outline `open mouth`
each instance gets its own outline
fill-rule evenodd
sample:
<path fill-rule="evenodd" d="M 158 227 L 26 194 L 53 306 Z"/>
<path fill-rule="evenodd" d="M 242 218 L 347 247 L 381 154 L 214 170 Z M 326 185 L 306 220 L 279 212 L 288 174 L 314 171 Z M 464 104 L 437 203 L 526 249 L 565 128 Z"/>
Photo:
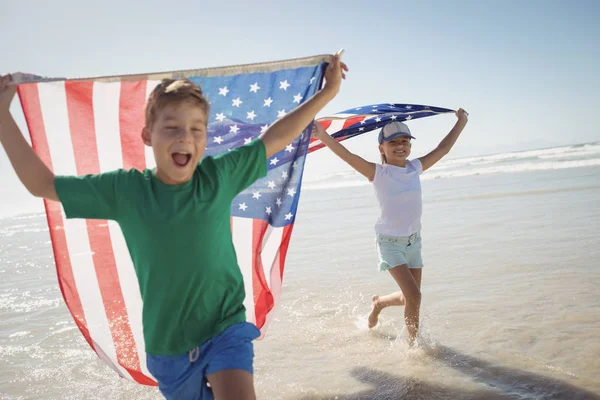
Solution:
<path fill-rule="evenodd" d="M 179 167 L 184 167 L 188 165 L 191 159 L 191 154 L 186 153 L 182 153 L 176 152 L 177 153 L 172 153 L 172 158 L 175 165 Z"/>

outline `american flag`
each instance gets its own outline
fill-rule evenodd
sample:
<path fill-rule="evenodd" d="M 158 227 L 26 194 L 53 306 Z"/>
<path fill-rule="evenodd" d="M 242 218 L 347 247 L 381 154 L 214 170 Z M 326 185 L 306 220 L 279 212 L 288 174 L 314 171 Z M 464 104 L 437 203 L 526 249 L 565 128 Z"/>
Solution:
<path fill-rule="evenodd" d="M 312 96 L 321 86 L 327 57 L 318 56 L 268 63 L 175 72 L 80 79 L 50 79 L 19 84 L 18 92 L 35 151 L 56 175 L 96 174 L 121 168 L 151 169 L 155 166 L 151 148 L 144 146 L 140 137 L 146 100 L 153 89 L 163 78 L 187 78 L 199 84 L 211 104 L 207 155 L 217 155 L 247 143 L 264 131 L 278 118 L 284 115 Z M 157 385 L 147 369 L 142 326 L 142 300 L 129 252 L 118 224 L 113 221 L 66 219 L 60 203 L 46 200 L 45 205 L 59 283 L 64 300 L 84 338 L 101 359 L 121 376 L 141 384 Z M 282 151 L 268 159 L 268 175 L 237 196 L 231 206 L 232 235 L 246 291 L 247 320 L 256 324 L 264 334 L 280 295 L 286 254 L 295 220 L 305 159 L 308 151 L 310 132 L 308 128 Z"/>
<path fill-rule="evenodd" d="M 454 112 L 454 110 L 426 105 L 386 103 L 387 104 L 376 104 L 358 107 L 340 112 L 333 115 L 317 119 L 330 136 L 331 136 L 339 142 L 381 127 L 392 121 L 407 121 L 441 114 Z M 324 144 L 319 140 L 315 138 L 311 138 L 309 149 L 309 153 L 324 147 Z"/>

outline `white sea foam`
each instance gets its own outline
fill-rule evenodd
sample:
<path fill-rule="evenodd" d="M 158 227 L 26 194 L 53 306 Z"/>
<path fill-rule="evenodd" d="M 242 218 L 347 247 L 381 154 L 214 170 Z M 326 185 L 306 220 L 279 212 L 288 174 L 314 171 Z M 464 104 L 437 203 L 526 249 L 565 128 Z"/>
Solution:
<path fill-rule="evenodd" d="M 443 160 L 422 176 L 422 180 L 507 173 L 515 173 L 532 171 L 555 170 L 574 168 L 600 166 L 600 143 L 588 143 L 590 144 L 566 146 L 554 148 L 505 153 L 490 155 L 469 157 L 457 159 Z M 361 186 L 370 184 L 366 179 L 354 171 L 338 171 L 331 173 L 327 173 L 305 179 L 303 183 L 303 189 L 308 190 L 337 188 Z"/>

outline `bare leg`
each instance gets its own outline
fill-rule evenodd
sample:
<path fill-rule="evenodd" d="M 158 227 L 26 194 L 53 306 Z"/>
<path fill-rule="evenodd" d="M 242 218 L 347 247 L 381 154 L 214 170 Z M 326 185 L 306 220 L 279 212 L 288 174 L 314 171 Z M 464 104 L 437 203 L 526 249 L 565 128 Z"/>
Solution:
<path fill-rule="evenodd" d="M 378 316 L 382 309 L 389 306 L 398 305 L 405 305 L 405 321 L 409 334 L 409 344 L 413 344 L 417 334 L 419 323 L 419 316 L 421 297 L 420 287 L 421 279 L 421 269 L 409 269 L 407 265 L 403 264 L 395 267 L 389 270 L 390 273 L 399 286 L 401 291 L 382 297 L 376 296 L 373 297 L 373 309 L 369 317 L 369 327 L 371 328 L 377 324 Z"/>
<path fill-rule="evenodd" d="M 409 270 L 413 276 L 413 277 L 415 280 L 419 289 L 421 288 L 422 270 L 422 268 L 409 268 Z"/>
<path fill-rule="evenodd" d="M 405 264 L 391 269 L 390 273 L 401 289 L 405 297 L 405 310 L 404 314 L 405 318 L 405 323 L 407 327 L 409 335 L 409 344 L 413 345 L 417 335 L 419 320 L 419 315 L 421 299 L 421 293 L 418 285 L 407 265 Z"/>
<path fill-rule="evenodd" d="M 214 373 L 207 376 L 215 398 L 219 400 L 255 400 L 256 398 L 253 379 L 253 375 L 246 371 L 241 369 L 226 369 Z"/>
<path fill-rule="evenodd" d="M 400 290 L 393 293 L 383 296 L 374 295 L 372 299 L 373 303 L 373 308 L 378 310 L 377 315 L 382 310 L 390 306 L 405 306 L 405 299 L 403 294 L 401 290 Z M 420 268 L 417 269 L 409 268 L 409 270 L 413 276 L 418 287 L 420 290 L 421 284 L 422 269 Z"/>
<path fill-rule="evenodd" d="M 378 307 L 382 309 L 386 308 L 390 306 L 405 306 L 405 299 L 403 294 L 400 290 L 390 294 L 383 296 L 373 296 L 373 301 L 376 302 Z"/>
<path fill-rule="evenodd" d="M 417 332 L 419 328 L 420 318 L 420 314 L 421 294 L 420 290 L 421 288 L 422 268 L 409 268 L 409 270 L 413 276 L 419 290 L 419 308 L 417 312 L 417 316 L 415 326 L 416 326 L 416 330 Z M 411 341 L 411 345 L 414 344 L 414 341 Z"/>

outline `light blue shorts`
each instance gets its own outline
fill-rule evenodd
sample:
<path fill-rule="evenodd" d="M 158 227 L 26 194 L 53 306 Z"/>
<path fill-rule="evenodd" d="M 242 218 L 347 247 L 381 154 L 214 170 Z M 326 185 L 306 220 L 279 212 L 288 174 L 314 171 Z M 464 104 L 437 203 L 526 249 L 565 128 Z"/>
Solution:
<path fill-rule="evenodd" d="M 407 264 L 409 268 L 423 268 L 423 262 L 421 254 L 422 245 L 420 231 L 409 236 L 403 237 L 377 234 L 376 239 L 376 243 L 379 259 L 379 271 L 386 271 L 400 265 Z"/>
<path fill-rule="evenodd" d="M 147 355 L 147 366 L 149 371 L 157 380 L 160 391 L 166 399 L 193 400 L 213 400 L 214 396 L 208 384 L 207 375 L 226 369 L 241 369 L 253 374 L 253 360 L 254 354 L 252 341 L 260 336 L 260 332 L 256 326 L 250 323 L 242 322 L 231 326 L 223 332 L 187 353 L 176 356 Z"/>

